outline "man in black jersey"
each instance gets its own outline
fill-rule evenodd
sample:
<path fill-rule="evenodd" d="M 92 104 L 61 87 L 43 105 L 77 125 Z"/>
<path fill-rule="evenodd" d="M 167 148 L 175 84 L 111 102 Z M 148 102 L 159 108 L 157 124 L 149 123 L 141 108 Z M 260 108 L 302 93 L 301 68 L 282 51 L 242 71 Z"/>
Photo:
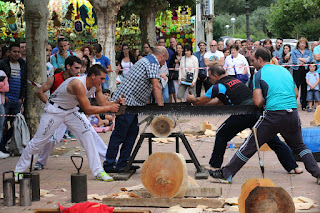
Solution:
<path fill-rule="evenodd" d="M 237 79 L 227 75 L 222 67 L 216 65 L 209 67 L 209 79 L 214 84 L 203 96 L 196 98 L 192 95 L 187 95 L 187 101 L 195 105 L 253 105 L 252 92 L 247 86 Z M 214 168 L 220 168 L 223 162 L 223 158 L 227 143 L 240 132 L 247 128 L 252 128 L 260 116 L 255 113 L 252 114 L 240 115 L 232 115 L 218 128 L 213 151 L 211 158 L 209 162 L 210 166 Z M 271 149 L 275 151 L 280 162 L 287 172 L 293 170 L 297 173 L 301 173 L 302 169 L 298 168 L 294 158 L 288 146 L 284 143 L 276 136 L 271 141 L 267 142 Z"/>

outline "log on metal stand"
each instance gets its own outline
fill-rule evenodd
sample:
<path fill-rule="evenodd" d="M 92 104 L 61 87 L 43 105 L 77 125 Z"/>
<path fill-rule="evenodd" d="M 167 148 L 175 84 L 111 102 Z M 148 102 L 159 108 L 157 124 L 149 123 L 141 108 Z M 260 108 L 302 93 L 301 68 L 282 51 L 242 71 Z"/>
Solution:
<path fill-rule="evenodd" d="M 175 118 L 171 116 L 167 116 L 161 115 L 163 116 L 157 116 L 154 118 L 153 119 L 150 125 L 151 130 L 153 134 L 157 137 L 161 138 L 165 138 L 169 136 L 172 132 L 176 125 L 176 118 Z"/>
<path fill-rule="evenodd" d="M 153 197 L 166 198 L 180 197 L 184 197 L 186 193 L 188 185 L 188 176 L 187 171 L 186 162 L 184 158 L 181 154 L 176 153 L 158 152 L 153 154 L 147 158 L 142 167 L 141 174 L 141 180 L 144 186 L 150 193 Z"/>

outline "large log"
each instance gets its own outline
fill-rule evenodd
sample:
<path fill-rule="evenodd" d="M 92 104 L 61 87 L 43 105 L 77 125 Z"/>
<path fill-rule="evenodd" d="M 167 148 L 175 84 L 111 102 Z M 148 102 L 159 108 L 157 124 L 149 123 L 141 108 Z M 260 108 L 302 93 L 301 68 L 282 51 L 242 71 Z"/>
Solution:
<path fill-rule="evenodd" d="M 156 152 L 149 156 L 142 166 L 141 175 L 141 181 L 144 186 L 150 193 L 153 197 L 166 198 L 180 197 L 184 197 L 186 193 L 188 185 L 188 176 L 187 171 L 186 162 L 184 158 L 181 154 L 175 153 L 160 152 Z"/>
<path fill-rule="evenodd" d="M 242 213 L 246 213 L 251 212 L 249 213 L 272 212 L 294 212 L 294 205 L 292 200 L 290 196 L 284 189 L 280 187 L 276 187 L 274 183 L 269 179 L 265 179 L 259 178 L 257 179 L 250 179 L 245 183 L 242 186 L 241 190 L 241 194 L 238 200 L 239 212 Z"/>
<path fill-rule="evenodd" d="M 162 116 L 157 116 L 154 118 L 153 119 L 150 125 L 151 130 L 153 134 L 157 137 L 161 138 L 165 138 L 169 136 L 172 132 L 176 125 L 176 120 L 175 118 L 171 116 L 167 116 L 161 115 Z"/>

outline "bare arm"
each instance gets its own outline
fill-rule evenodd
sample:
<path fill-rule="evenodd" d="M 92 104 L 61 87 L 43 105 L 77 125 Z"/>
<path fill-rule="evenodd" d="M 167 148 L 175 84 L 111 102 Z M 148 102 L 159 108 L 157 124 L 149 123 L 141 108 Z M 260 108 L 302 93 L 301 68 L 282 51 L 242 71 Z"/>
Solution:
<path fill-rule="evenodd" d="M 153 91 L 152 91 L 156 101 L 159 106 L 163 106 L 164 105 L 162 93 L 162 89 L 158 79 L 157 78 L 153 78 L 152 77 L 151 82 L 153 86 Z"/>
<path fill-rule="evenodd" d="M 46 82 L 42 84 L 40 88 L 38 89 L 37 93 L 37 97 L 44 103 L 46 103 L 48 100 L 47 96 L 45 95 L 45 91 L 46 92 L 53 86 L 54 82 L 54 76 L 51 76 Z"/>
<path fill-rule="evenodd" d="M 112 69 L 110 64 L 108 65 L 107 66 L 107 72 L 112 72 Z"/>
<path fill-rule="evenodd" d="M 85 87 L 83 85 L 79 80 L 75 79 L 69 83 L 67 87 L 67 91 L 71 94 L 76 95 L 78 101 L 80 106 L 84 111 L 87 114 L 98 114 L 108 112 L 117 112 L 119 109 L 120 104 L 114 104 L 107 106 L 92 106 L 87 96 L 86 95 Z"/>
<path fill-rule="evenodd" d="M 296 99 L 297 99 L 299 95 L 299 91 L 296 85 L 295 86 L 295 95 Z"/>
<path fill-rule="evenodd" d="M 314 56 L 315 60 L 320 61 L 320 54 L 315 54 Z"/>
<path fill-rule="evenodd" d="M 204 95 L 200 97 L 197 97 L 197 98 L 193 95 L 188 94 L 187 97 L 187 102 L 192 103 L 194 105 L 206 105 L 213 99 L 209 98 L 208 98 L 205 96 Z M 215 105 L 213 102 L 212 105 Z"/>
<path fill-rule="evenodd" d="M 254 105 L 260 108 L 263 107 L 263 106 L 265 102 L 262 92 L 262 90 L 260 89 L 254 89 L 253 94 L 253 99 Z"/>

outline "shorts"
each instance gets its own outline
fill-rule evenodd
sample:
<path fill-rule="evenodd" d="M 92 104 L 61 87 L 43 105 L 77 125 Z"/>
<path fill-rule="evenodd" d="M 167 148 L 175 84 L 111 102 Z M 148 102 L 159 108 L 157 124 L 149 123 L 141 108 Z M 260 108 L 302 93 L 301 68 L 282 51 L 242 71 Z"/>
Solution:
<path fill-rule="evenodd" d="M 305 100 L 310 101 L 319 101 L 319 90 L 308 90 L 307 93 L 307 99 Z"/>

